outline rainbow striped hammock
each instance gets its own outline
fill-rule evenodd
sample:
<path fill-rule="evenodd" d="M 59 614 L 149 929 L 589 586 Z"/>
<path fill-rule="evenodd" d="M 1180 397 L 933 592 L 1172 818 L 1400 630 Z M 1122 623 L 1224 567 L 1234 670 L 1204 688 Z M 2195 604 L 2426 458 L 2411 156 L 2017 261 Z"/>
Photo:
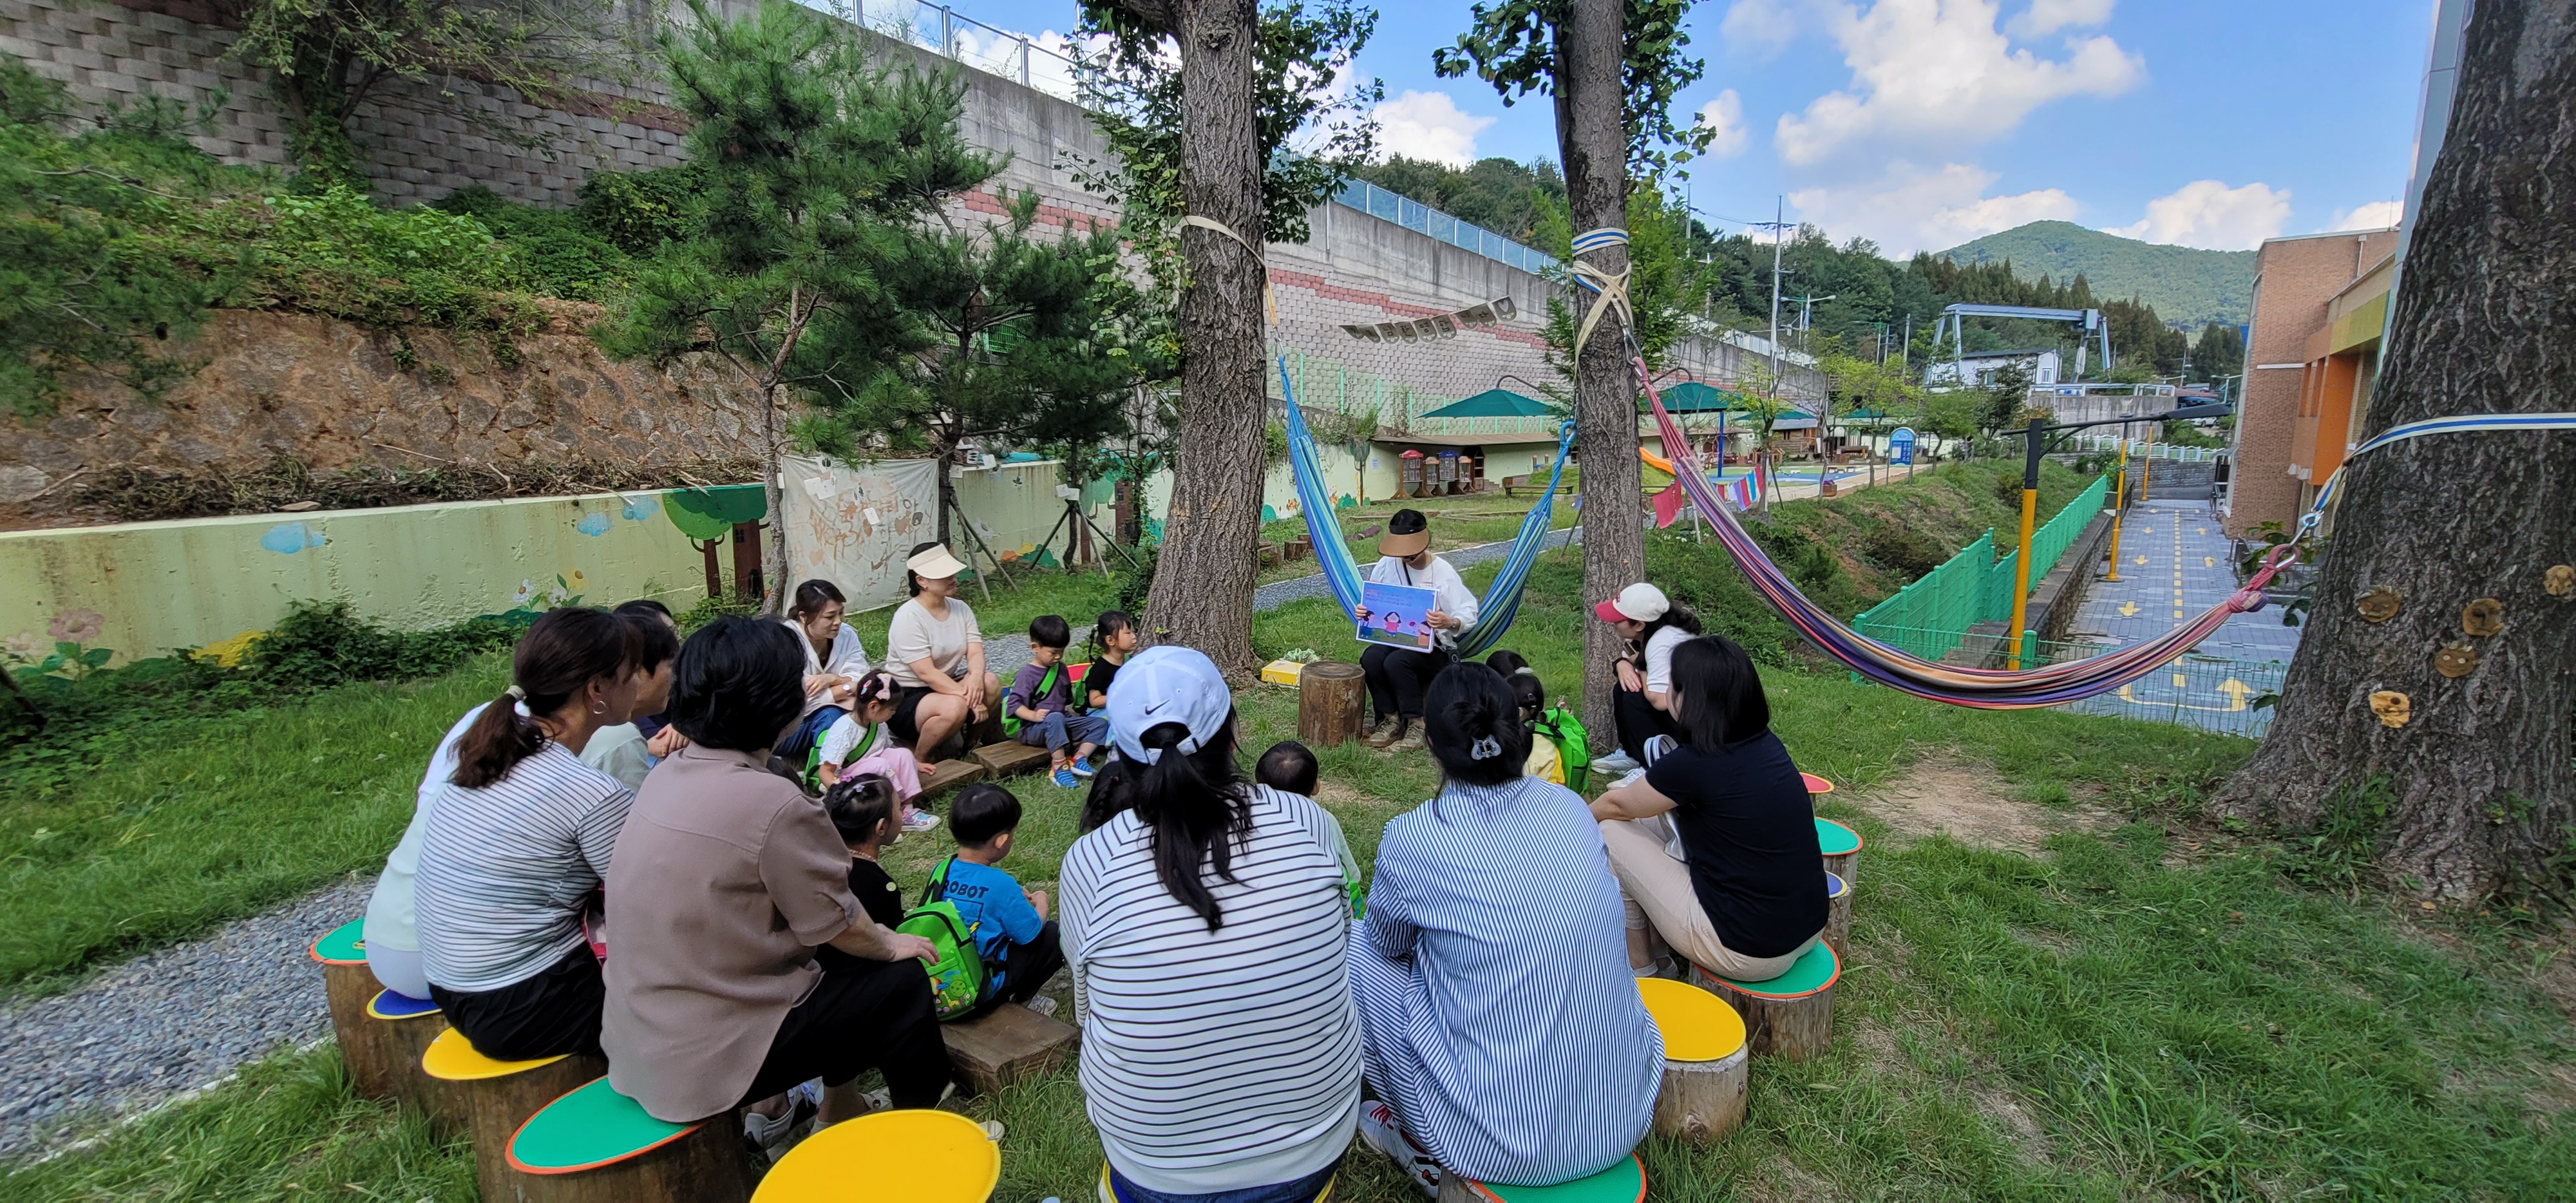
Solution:
<path fill-rule="evenodd" d="M 1341 532 L 1309 430 L 1303 418 L 1283 357 L 1276 360 L 1286 402 L 1286 424 L 1293 482 L 1313 550 L 1334 597 L 1346 614 L 1355 614 L 1361 598 L 1362 575 Z M 1458 634 L 1454 653 L 1463 659 L 1481 655 L 1499 642 L 1515 620 L 1526 579 L 1551 529 L 1553 501 L 1575 438 L 1572 422 L 1560 426 L 1559 444 L 1547 488 L 1517 531 L 1502 566 L 1480 600 L 1478 621 Z"/>
<path fill-rule="evenodd" d="M 1679 481 L 1755 589 L 1815 646 L 1861 675 L 1913 695 L 1957 705 L 1989 709 L 2048 707 L 2116 690 L 2170 662 L 2218 630 L 2233 614 L 2255 610 L 2263 601 L 2263 589 L 2296 555 L 2294 544 L 2274 548 L 2242 589 L 2194 620 L 2162 636 L 2092 658 L 2018 671 L 1963 668 L 1925 660 L 1857 633 L 1805 598 L 1748 534 L 1708 480 L 1686 438 L 1664 406 L 1642 359 L 1632 359 L 1666 448 L 1680 448 L 1674 457 Z"/>

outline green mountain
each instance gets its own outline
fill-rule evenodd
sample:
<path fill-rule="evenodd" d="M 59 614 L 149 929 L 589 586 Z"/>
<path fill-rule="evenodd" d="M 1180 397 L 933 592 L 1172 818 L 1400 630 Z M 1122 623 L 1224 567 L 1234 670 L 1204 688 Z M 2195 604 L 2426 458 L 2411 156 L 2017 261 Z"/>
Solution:
<path fill-rule="evenodd" d="M 2124 299 L 2134 295 L 2153 306 L 2163 321 L 2196 330 L 2213 319 L 2232 325 L 2247 322 L 2256 256 L 2254 251 L 2215 251 L 2143 242 L 2061 221 L 2037 221 L 1978 239 L 1935 254 L 1963 264 L 2009 260 L 2017 276 L 2032 280 L 2044 274 L 2061 286 L 2081 272 L 2097 300 Z"/>

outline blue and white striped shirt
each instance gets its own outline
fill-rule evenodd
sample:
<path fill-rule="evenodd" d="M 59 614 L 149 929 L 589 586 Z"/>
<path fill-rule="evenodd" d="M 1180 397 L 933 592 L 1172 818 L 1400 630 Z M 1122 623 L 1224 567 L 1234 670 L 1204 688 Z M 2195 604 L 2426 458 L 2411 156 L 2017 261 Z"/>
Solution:
<path fill-rule="evenodd" d="M 1624 907 L 1598 829 L 1581 798 L 1563 787 L 1525 776 L 1492 788 L 1451 782 L 1439 798 L 1392 820 L 1384 831 L 1363 924 L 1354 934 L 1353 981 L 1368 1032 L 1370 1067 L 1413 1135 L 1448 1168 L 1480 1181 L 1543 1186 L 1597 1171 L 1629 1152 L 1648 1129 L 1661 1080 L 1664 1047 L 1626 964 Z"/>

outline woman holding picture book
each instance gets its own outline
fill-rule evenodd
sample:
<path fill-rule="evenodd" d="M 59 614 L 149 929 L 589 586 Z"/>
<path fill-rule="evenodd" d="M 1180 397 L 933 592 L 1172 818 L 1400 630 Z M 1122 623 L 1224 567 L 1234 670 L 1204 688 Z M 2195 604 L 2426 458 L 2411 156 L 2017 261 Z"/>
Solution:
<path fill-rule="evenodd" d="M 1403 509 L 1392 515 L 1378 547 L 1382 557 L 1367 574 L 1367 583 L 1424 590 L 1432 595 L 1433 606 L 1420 620 L 1432 633 L 1429 647 L 1409 648 L 1372 641 L 1360 660 L 1377 720 L 1367 739 L 1371 746 L 1392 751 L 1421 750 L 1425 743 L 1421 725 L 1423 698 L 1429 682 L 1450 662 L 1458 633 L 1476 622 L 1479 603 L 1450 562 L 1430 552 L 1426 517 L 1419 510 Z M 1365 603 L 1357 608 L 1356 619 L 1364 626 L 1371 620 L 1371 610 Z"/>

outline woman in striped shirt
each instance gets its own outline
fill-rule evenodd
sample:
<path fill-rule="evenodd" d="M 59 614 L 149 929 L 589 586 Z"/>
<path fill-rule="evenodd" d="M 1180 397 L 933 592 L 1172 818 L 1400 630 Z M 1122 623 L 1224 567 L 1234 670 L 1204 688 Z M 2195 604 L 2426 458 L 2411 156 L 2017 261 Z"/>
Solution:
<path fill-rule="evenodd" d="M 1426 1193 L 1436 1193 L 1441 1168 L 1483 1182 L 1545 1186 L 1595 1173 L 1628 1154 L 1648 1129 L 1662 1076 L 1662 1042 L 1623 961 L 1624 907 L 1598 831 L 1580 796 L 1524 774 L 1530 736 L 1504 679 L 1485 664 L 1460 663 L 1441 670 L 1424 699 L 1428 744 L 1446 779 L 1440 796 L 1388 823 L 1380 844 L 1364 917 L 1351 942 L 1348 971 L 1365 1030 L 1367 1078 L 1380 1100 L 1362 1114 L 1361 1135 L 1400 1164 Z"/>
<path fill-rule="evenodd" d="M 1106 698 L 1117 744 L 1135 774 L 1125 796 L 1134 802 L 1077 841 L 1061 862 L 1062 934 L 1084 1039 L 1080 1073 L 1087 1109 L 1106 1153 L 1101 1194 L 1119 1203 L 1171 1203 L 1220 1197 L 1228 1203 L 1311 1203 L 1329 1190 L 1359 1110 L 1359 1036 L 1344 968 L 1348 904 L 1322 812 L 1310 800 L 1243 782 L 1236 768 L 1232 697 L 1212 663 L 1193 649 L 1164 645 L 1123 664 Z"/>
<path fill-rule="evenodd" d="M 626 622 L 601 610 L 568 608 L 549 611 L 533 624 L 514 652 L 513 686 L 478 715 L 458 743 L 455 771 L 430 800 L 424 816 L 415 890 L 419 942 L 431 997 L 479 1052 L 504 1061 L 580 1052 L 598 1053 L 603 988 L 599 962 L 585 938 L 582 913 L 604 877 L 633 796 L 621 783 L 580 761 L 579 754 L 597 729 L 629 721 L 639 685 L 635 670 L 639 642 Z"/>

